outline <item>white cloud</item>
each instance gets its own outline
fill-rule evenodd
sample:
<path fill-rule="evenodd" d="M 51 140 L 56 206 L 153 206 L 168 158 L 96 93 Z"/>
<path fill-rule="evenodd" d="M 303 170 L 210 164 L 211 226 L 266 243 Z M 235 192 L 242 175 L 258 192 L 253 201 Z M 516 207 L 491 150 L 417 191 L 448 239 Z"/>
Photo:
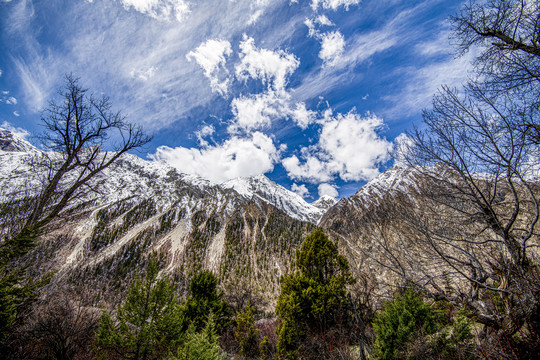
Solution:
<path fill-rule="evenodd" d="M 325 195 L 334 198 L 336 198 L 339 194 L 335 186 L 332 185 L 327 183 L 323 183 L 318 186 L 318 193 L 319 197 L 321 197 Z"/>
<path fill-rule="evenodd" d="M 415 144 L 414 140 L 404 133 L 399 134 L 394 140 L 395 145 L 394 154 L 394 159 L 397 164 L 406 164 L 406 159 L 407 155 L 409 155 L 413 148 Z"/>
<path fill-rule="evenodd" d="M 132 70 L 130 74 L 132 78 L 135 78 L 143 81 L 147 81 L 154 77 L 156 70 L 157 70 L 155 66 L 151 66 L 150 68 L 137 70 Z"/>
<path fill-rule="evenodd" d="M 305 19 L 304 23 L 308 28 L 308 35 L 309 37 L 313 37 L 317 35 L 320 32 L 315 28 L 315 24 L 313 20 L 311 19 Z"/>
<path fill-rule="evenodd" d="M 345 46 L 345 41 L 343 36 L 338 30 L 333 32 L 329 32 L 321 35 L 321 50 L 319 56 L 325 64 L 331 65 L 337 62 L 339 58 L 343 53 Z"/>
<path fill-rule="evenodd" d="M 170 20 L 175 19 L 181 22 L 190 11 L 189 4 L 183 0 L 122 0 L 122 3 L 126 9 L 133 7 L 133 9 L 158 20 Z"/>
<path fill-rule="evenodd" d="M 305 103 L 301 102 L 296 104 L 296 108 L 292 111 L 292 115 L 291 113 L 292 118 L 299 127 L 304 130 L 312 123 L 315 121 L 316 113 L 306 108 Z"/>
<path fill-rule="evenodd" d="M 218 146 L 209 146 L 201 149 L 180 147 L 174 148 L 162 146 L 157 149 L 155 154 L 149 156 L 155 160 L 162 160 L 177 168 L 180 172 L 197 175 L 216 183 L 220 183 L 240 176 L 252 176 L 265 173 L 273 170 L 274 165 L 279 159 L 279 154 L 271 138 L 259 132 L 254 132 L 250 137 L 242 138 L 234 136 Z"/>
<path fill-rule="evenodd" d="M 328 164 L 315 156 L 307 156 L 304 163 L 302 164 L 297 156 L 295 155 L 283 159 L 282 164 L 286 170 L 289 177 L 294 179 L 305 180 L 314 183 L 328 181 L 332 180 L 333 174 L 328 168 Z"/>
<path fill-rule="evenodd" d="M 225 40 L 210 39 L 203 43 L 193 51 L 189 52 L 185 57 L 190 61 L 195 60 L 204 71 L 204 75 L 209 79 L 212 91 L 223 95 L 227 94 L 229 81 L 230 81 L 226 75 L 224 79 L 220 79 L 219 74 L 222 70 L 225 74 L 229 74 L 225 67 L 227 59 L 232 53 L 231 44 Z"/>
<path fill-rule="evenodd" d="M 262 80 L 262 82 L 275 90 L 281 90 L 285 88 L 288 76 L 292 74 L 299 67 L 299 60 L 292 54 L 287 53 L 282 50 L 274 51 L 256 48 L 254 42 L 253 38 L 244 35 L 243 41 L 240 43 L 241 55 L 240 53 L 241 62 L 236 67 L 236 76 L 241 80 L 246 80 L 249 78 Z"/>
<path fill-rule="evenodd" d="M 281 116 L 286 116 L 287 108 L 287 100 L 288 94 L 283 91 L 278 92 L 271 90 L 260 94 L 252 94 L 248 96 L 243 96 L 233 99 L 231 105 L 234 116 L 234 122 L 228 128 L 229 132 L 233 133 L 242 130 L 248 131 L 268 127 L 271 123 L 272 119 Z"/>
<path fill-rule="evenodd" d="M 312 4 L 311 7 L 315 10 L 316 10 L 321 6 L 326 9 L 329 9 L 336 10 L 341 6 L 345 7 L 346 11 L 347 9 L 348 11 L 350 6 L 359 4 L 361 0 L 312 0 Z"/>
<path fill-rule="evenodd" d="M 303 162 L 295 155 L 281 160 L 290 177 L 313 182 L 327 182 L 337 176 L 346 181 L 370 180 L 379 174 L 379 166 L 388 160 L 392 149 L 392 144 L 378 135 L 377 131 L 383 127 L 382 119 L 373 115 L 362 117 L 352 111 L 345 115 L 341 114 L 327 119 L 322 125 L 318 144 L 303 149 L 301 156 Z"/>
<path fill-rule="evenodd" d="M 208 141 L 204 139 L 206 138 L 204 137 L 212 136 L 215 132 L 215 128 L 211 125 L 205 125 L 199 130 L 195 132 L 195 134 L 199 143 L 199 145 L 204 147 L 208 146 Z"/>
<path fill-rule="evenodd" d="M 12 97 L 7 98 L 6 101 L 7 104 L 15 105 L 17 104 L 17 100 L 16 98 L 11 96 Z"/>
<path fill-rule="evenodd" d="M 309 197 L 309 191 L 305 185 L 304 184 L 298 185 L 295 183 L 293 183 L 291 187 L 291 191 L 297 194 L 303 198 Z"/>
<path fill-rule="evenodd" d="M 329 19 L 326 15 L 320 15 L 316 18 L 316 22 L 321 25 L 326 26 L 335 26 L 335 24 L 331 21 Z"/>

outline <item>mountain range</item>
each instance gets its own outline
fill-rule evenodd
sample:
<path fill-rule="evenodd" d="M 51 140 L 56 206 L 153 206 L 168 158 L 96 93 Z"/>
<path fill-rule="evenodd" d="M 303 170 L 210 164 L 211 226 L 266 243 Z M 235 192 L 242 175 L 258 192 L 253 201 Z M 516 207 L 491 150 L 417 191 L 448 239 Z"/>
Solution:
<path fill-rule="evenodd" d="M 182 286 L 186 286 L 191 276 L 203 267 L 217 273 L 225 287 L 259 293 L 269 304 L 273 304 L 279 291 L 279 277 L 290 271 L 295 254 L 305 236 L 318 226 L 329 233 L 349 260 L 354 271 L 360 271 L 365 259 L 362 250 L 362 220 L 367 210 L 383 201 L 392 193 L 407 193 L 415 184 L 414 174 L 407 167 L 398 164 L 371 181 L 352 196 L 337 201 L 327 195 L 310 204 L 301 197 L 262 175 L 233 179 L 221 184 L 215 184 L 196 176 L 184 174 L 165 163 L 145 160 L 128 153 L 111 166 L 93 178 L 92 189 L 78 197 L 40 240 L 38 246 L 26 257 L 27 267 L 37 276 L 54 271 L 52 286 L 67 284 L 84 284 L 111 296 L 126 288 L 126 284 L 143 269 L 150 251 L 159 253 L 166 273 L 170 274 Z M 0 201 L 4 204 L 22 199 L 39 190 L 45 175 L 32 166 L 32 159 L 45 155 L 50 158 L 59 155 L 41 152 L 24 139 L 6 130 L 0 130 Z"/>

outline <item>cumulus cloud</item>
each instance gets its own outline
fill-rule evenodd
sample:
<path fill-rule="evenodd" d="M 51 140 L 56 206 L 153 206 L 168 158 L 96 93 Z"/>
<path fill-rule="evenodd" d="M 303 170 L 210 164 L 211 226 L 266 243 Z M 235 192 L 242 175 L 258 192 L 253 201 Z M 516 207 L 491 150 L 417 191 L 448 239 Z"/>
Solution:
<path fill-rule="evenodd" d="M 212 91 L 223 95 L 227 94 L 229 81 L 228 76 L 220 79 L 220 71 L 228 75 L 228 72 L 225 66 L 227 59 L 232 53 L 231 45 L 227 40 L 211 39 L 203 43 L 193 51 L 189 52 L 185 57 L 190 61 L 194 59 L 203 70 L 205 75 L 210 81 Z"/>
<path fill-rule="evenodd" d="M 233 133 L 242 130 L 249 131 L 264 128 L 270 125 L 273 118 L 280 116 L 287 112 L 287 100 L 288 94 L 282 91 L 277 92 L 271 90 L 260 94 L 252 94 L 248 96 L 243 96 L 233 99 L 231 105 L 234 116 L 234 122 L 228 128 L 229 132 Z"/>
<path fill-rule="evenodd" d="M 177 168 L 180 172 L 197 175 L 216 183 L 221 183 L 228 180 L 239 177 L 252 176 L 272 171 L 275 163 L 279 160 L 279 153 L 270 137 L 259 132 L 255 132 L 248 137 L 243 138 L 234 136 L 227 140 L 221 145 L 204 147 L 201 149 L 180 147 L 172 148 L 165 146 L 161 146 L 150 157 L 154 160 L 162 160 Z"/>
<path fill-rule="evenodd" d="M 186 15 L 190 12 L 189 4 L 183 0 L 122 0 L 122 3 L 126 9 L 130 9 L 131 7 L 135 10 L 158 20 L 170 20 L 175 19 L 179 21 L 183 20 Z"/>
<path fill-rule="evenodd" d="M 385 139 L 378 135 L 377 131 L 383 127 L 383 120 L 373 115 L 363 117 L 353 112 L 344 115 L 330 116 L 323 122 L 318 143 L 312 147 L 303 148 L 300 158 L 296 155 L 283 159 L 282 163 L 290 177 L 312 182 L 327 182 L 337 176 L 346 181 L 370 180 L 379 174 L 379 166 L 388 160 L 392 149 L 392 144 Z"/>
<path fill-rule="evenodd" d="M 309 191 L 305 185 L 304 184 L 298 185 L 295 183 L 293 183 L 291 187 L 291 191 L 297 194 L 303 198 L 309 197 Z"/>
<path fill-rule="evenodd" d="M 205 125 L 199 130 L 195 132 L 198 141 L 200 146 L 204 146 L 204 147 L 208 146 L 208 141 L 204 138 L 207 137 L 211 136 L 215 133 L 215 129 L 214 126 L 210 125 Z"/>
<path fill-rule="evenodd" d="M 252 94 L 236 98 L 231 102 L 231 106 L 234 117 L 233 121 L 228 128 L 229 133 L 237 133 L 243 131 L 250 132 L 248 131 L 258 130 L 270 127 L 273 120 L 289 118 L 299 127 L 303 130 L 316 121 L 316 113 L 306 108 L 305 102 L 292 103 L 290 94 L 286 90 L 279 91 L 269 90 L 259 94 Z"/>
<path fill-rule="evenodd" d="M 321 15 L 314 19 L 307 19 L 303 22 L 308 28 L 308 36 L 313 37 L 319 40 L 321 44 L 321 49 L 319 53 L 319 58 L 327 65 L 333 65 L 343 53 L 345 48 L 345 40 L 343 34 L 338 31 L 335 31 L 323 33 L 317 28 L 317 24 L 320 26 L 335 26 L 325 15 Z"/>
<path fill-rule="evenodd" d="M 243 80 L 252 79 L 261 80 L 264 85 L 268 85 L 267 89 L 261 93 L 256 94 L 242 95 L 234 99 L 231 103 L 231 107 L 234 117 L 232 124 L 228 128 L 229 133 L 235 133 L 241 131 L 251 131 L 265 128 L 271 125 L 273 120 L 279 118 L 290 118 L 304 130 L 311 121 L 311 113 L 305 107 L 304 103 L 291 104 L 291 96 L 286 88 L 288 77 L 299 67 L 299 62 L 293 54 L 289 54 L 281 50 L 275 51 L 255 48 L 253 39 L 245 35 L 240 45 L 241 52 L 240 57 L 240 62 L 236 67 L 236 75 L 238 79 Z"/>
<path fill-rule="evenodd" d="M 331 21 L 329 19 L 326 15 L 319 15 L 316 19 L 315 21 L 319 24 L 325 26 L 335 26 L 335 24 Z"/>
<path fill-rule="evenodd" d="M 333 32 L 329 32 L 321 35 L 321 48 L 319 56 L 326 64 L 330 65 L 336 62 L 343 53 L 345 46 L 345 42 L 344 37 L 338 30 Z"/>
<path fill-rule="evenodd" d="M 412 151 L 415 144 L 414 140 L 404 133 L 399 134 L 394 140 L 395 147 L 394 154 L 394 159 L 397 164 L 407 164 L 407 157 Z"/>
<path fill-rule="evenodd" d="M 292 118 L 299 127 L 304 130 L 311 124 L 315 121 L 316 116 L 315 112 L 307 109 L 305 103 L 301 102 L 296 104 L 296 107 L 292 110 L 291 114 Z"/>
<path fill-rule="evenodd" d="M 240 44 L 240 48 L 241 52 L 240 57 L 241 61 L 236 67 L 236 75 L 239 80 L 246 80 L 249 78 L 262 80 L 263 84 L 268 84 L 268 86 L 275 90 L 283 90 L 287 83 L 287 79 L 298 67 L 300 63 L 294 54 L 289 54 L 282 50 L 273 51 L 266 49 L 260 49 L 255 46 L 254 39 L 244 34 L 243 40 Z"/>
<path fill-rule="evenodd" d="M 361 0 L 312 0 L 311 8 L 312 6 L 313 10 L 317 10 L 320 7 L 327 9 L 337 10 L 339 7 L 343 6 L 348 11 L 350 6 L 359 4 Z"/>
<path fill-rule="evenodd" d="M 319 197 L 321 197 L 325 195 L 334 198 L 336 198 L 339 194 L 335 186 L 332 185 L 327 183 L 323 183 L 318 186 L 318 193 Z"/>

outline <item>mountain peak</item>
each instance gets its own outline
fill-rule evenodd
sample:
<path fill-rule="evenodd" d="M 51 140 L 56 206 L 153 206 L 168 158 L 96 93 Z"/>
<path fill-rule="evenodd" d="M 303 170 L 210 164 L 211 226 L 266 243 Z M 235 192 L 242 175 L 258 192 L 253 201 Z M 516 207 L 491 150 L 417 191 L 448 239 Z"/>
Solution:
<path fill-rule="evenodd" d="M 337 203 L 337 199 L 328 195 L 322 195 L 318 200 L 314 201 L 311 205 L 323 210 L 327 210 L 328 209 Z"/>
<path fill-rule="evenodd" d="M 219 186 L 225 189 L 233 189 L 246 198 L 250 199 L 254 197 L 273 205 L 282 210 L 294 218 L 314 223 L 318 222 L 324 213 L 324 209 L 315 206 L 306 202 L 302 197 L 295 193 L 274 182 L 264 175 L 260 174 L 252 177 L 240 177 L 224 182 Z"/>
<path fill-rule="evenodd" d="M 0 151 L 21 152 L 28 152 L 37 150 L 35 147 L 18 134 L 12 132 L 12 131 L 2 128 L 0 128 Z"/>

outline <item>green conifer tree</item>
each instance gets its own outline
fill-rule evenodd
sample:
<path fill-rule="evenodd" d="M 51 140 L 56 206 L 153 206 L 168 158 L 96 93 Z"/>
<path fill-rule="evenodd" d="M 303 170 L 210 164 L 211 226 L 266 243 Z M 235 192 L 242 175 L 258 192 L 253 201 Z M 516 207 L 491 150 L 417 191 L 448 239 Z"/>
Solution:
<path fill-rule="evenodd" d="M 118 356 L 123 359 L 145 360 L 162 358 L 166 354 L 176 348 L 181 340 L 184 324 L 181 308 L 177 301 L 175 294 L 175 286 L 167 277 L 158 279 L 159 265 L 157 258 L 154 254 L 151 259 L 144 279 L 136 278 L 131 285 L 125 302 L 119 306 L 115 319 L 107 312 L 103 312 L 96 338 L 95 350 L 99 358 L 108 359 L 114 356 Z"/>
<path fill-rule="evenodd" d="M 218 289 L 219 280 L 211 271 L 203 270 L 196 274 L 192 279 L 190 283 L 190 297 L 186 300 L 185 307 L 186 329 L 189 324 L 193 325 L 196 331 L 198 332 L 205 328 L 210 313 L 215 316 L 215 327 L 218 334 L 221 334 L 224 329 L 229 323 L 230 311 L 227 305 L 223 300 L 223 294 Z"/>
<path fill-rule="evenodd" d="M 347 321 L 347 285 L 354 283 L 350 273 L 348 263 L 344 256 L 340 255 L 336 246 L 322 231 L 317 229 L 305 238 L 300 250 L 296 254 L 296 264 L 297 272 L 281 277 L 281 289 L 275 313 L 281 318 L 281 323 L 278 328 L 278 350 L 282 358 L 293 359 L 297 357 L 303 341 L 306 337 L 317 334 L 323 334 L 336 325 Z"/>

